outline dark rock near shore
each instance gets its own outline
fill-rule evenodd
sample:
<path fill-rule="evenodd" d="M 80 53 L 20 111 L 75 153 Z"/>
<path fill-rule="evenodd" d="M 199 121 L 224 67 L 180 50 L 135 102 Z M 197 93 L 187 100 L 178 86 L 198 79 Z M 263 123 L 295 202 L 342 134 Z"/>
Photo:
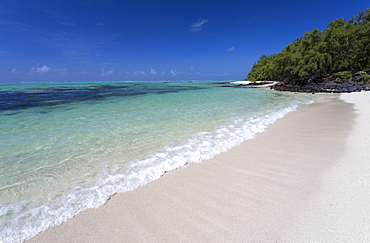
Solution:
<path fill-rule="evenodd" d="M 304 92 L 317 93 L 315 92 L 338 93 L 355 92 L 366 91 L 370 91 L 370 81 L 367 74 L 364 72 L 359 72 L 353 75 L 345 73 L 325 75 L 311 76 L 302 77 L 284 80 L 270 88 L 281 91 Z"/>

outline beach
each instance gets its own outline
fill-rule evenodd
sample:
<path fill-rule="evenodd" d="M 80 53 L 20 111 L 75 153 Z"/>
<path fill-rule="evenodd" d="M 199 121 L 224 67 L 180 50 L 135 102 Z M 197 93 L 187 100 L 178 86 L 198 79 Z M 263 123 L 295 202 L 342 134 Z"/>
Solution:
<path fill-rule="evenodd" d="M 370 131 L 368 122 L 370 118 L 370 94 L 362 92 L 346 94 L 330 94 L 322 101 L 302 106 L 278 120 L 257 136 L 211 159 L 169 172 L 159 179 L 135 190 L 115 195 L 104 205 L 96 209 L 90 209 L 83 211 L 67 222 L 43 232 L 27 242 L 368 242 L 370 238 L 370 213 L 367 205 L 370 199 Z"/>

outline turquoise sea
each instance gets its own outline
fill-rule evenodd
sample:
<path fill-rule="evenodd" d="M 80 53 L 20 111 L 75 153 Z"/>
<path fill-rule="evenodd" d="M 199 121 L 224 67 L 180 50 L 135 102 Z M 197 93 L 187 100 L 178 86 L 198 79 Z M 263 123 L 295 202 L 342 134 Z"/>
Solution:
<path fill-rule="evenodd" d="M 213 157 L 255 136 L 277 120 L 301 105 L 313 102 L 314 95 L 279 92 L 267 89 L 232 86 L 210 81 L 178 81 L 176 82 L 104 82 L 82 83 L 0 83 L 0 242 L 21 242 L 51 227 L 69 219 L 82 210 L 101 206 L 114 194 L 132 190 L 161 177 L 165 172 Z"/>

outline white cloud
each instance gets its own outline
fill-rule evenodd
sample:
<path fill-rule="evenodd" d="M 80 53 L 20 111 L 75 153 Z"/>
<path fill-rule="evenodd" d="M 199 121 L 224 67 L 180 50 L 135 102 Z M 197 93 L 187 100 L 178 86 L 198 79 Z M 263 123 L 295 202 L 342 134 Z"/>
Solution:
<path fill-rule="evenodd" d="M 209 22 L 209 20 L 205 19 L 201 19 L 203 20 L 199 20 L 195 23 L 191 24 L 190 31 L 194 33 L 197 32 L 201 31 L 203 27 L 203 25 Z"/>
<path fill-rule="evenodd" d="M 59 69 L 52 69 L 52 71 L 60 74 L 61 75 L 67 75 L 68 74 L 67 69 L 61 68 L 57 68 Z"/>
<path fill-rule="evenodd" d="M 31 72 L 38 73 L 46 73 L 50 71 L 52 69 L 47 66 L 45 64 L 44 66 L 36 68 L 34 66 L 31 70 Z"/>
<path fill-rule="evenodd" d="M 103 68 L 102 70 L 102 74 L 101 75 L 105 77 L 113 74 L 114 72 L 114 70 L 112 69 L 108 71 L 105 71 Z"/>
<path fill-rule="evenodd" d="M 29 71 L 28 75 L 39 74 L 45 74 L 51 72 L 57 73 L 61 75 L 65 75 L 68 74 L 67 69 L 61 68 L 54 69 L 49 67 L 45 65 L 41 67 L 32 67 L 30 73 Z M 13 72 L 14 68 L 12 71 Z"/>
<path fill-rule="evenodd" d="M 150 73 L 154 75 L 158 74 L 156 73 L 158 72 L 154 69 L 151 69 Z"/>
<path fill-rule="evenodd" d="M 170 72 L 171 76 L 176 76 L 176 71 L 171 69 Z"/>
<path fill-rule="evenodd" d="M 97 22 L 96 25 L 98 27 L 99 27 L 106 25 L 102 22 Z"/>
<path fill-rule="evenodd" d="M 135 76 L 145 75 L 145 71 L 134 71 L 133 74 Z"/>
<path fill-rule="evenodd" d="M 11 71 L 11 73 L 16 74 L 20 73 L 19 72 L 17 69 L 13 68 Z"/>
<path fill-rule="evenodd" d="M 231 47 L 226 51 L 230 52 L 234 50 L 236 48 L 233 46 Z"/>

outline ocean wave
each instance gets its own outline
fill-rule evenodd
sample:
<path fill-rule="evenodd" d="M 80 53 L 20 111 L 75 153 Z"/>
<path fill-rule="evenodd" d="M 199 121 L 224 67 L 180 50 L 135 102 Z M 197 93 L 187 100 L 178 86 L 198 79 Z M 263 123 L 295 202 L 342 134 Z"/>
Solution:
<path fill-rule="evenodd" d="M 86 176 L 95 180 L 94 187 L 85 187 L 83 182 L 72 185 L 74 192 L 67 195 L 60 193 L 49 194 L 49 201 L 37 200 L 24 200 L 16 204 L 2 205 L 0 209 L 0 218 L 5 221 L 0 232 L 0 242 L 20 242 L 33 237 L 49 228 L 68 220 L 80 212 L 88 208 L 96 208 L 105 204 L 112 195 L 133 190 L 161 177 L 165 173 L 190 164 L 200 162 L 213 157 L 234 147 L 264 131 L 267 127 L 290 112 L 296 110 L 299 104 L 293 104 L 285 108 L 246 118 L 241 118 L 226 126 L 222 126 L 213 131 L 204 131 L 197 134 L 180 144 L 169 145 L 146 158 L 138 159 L 128 164 L 122 164 L 107 165 L 103 168 Z"/>

